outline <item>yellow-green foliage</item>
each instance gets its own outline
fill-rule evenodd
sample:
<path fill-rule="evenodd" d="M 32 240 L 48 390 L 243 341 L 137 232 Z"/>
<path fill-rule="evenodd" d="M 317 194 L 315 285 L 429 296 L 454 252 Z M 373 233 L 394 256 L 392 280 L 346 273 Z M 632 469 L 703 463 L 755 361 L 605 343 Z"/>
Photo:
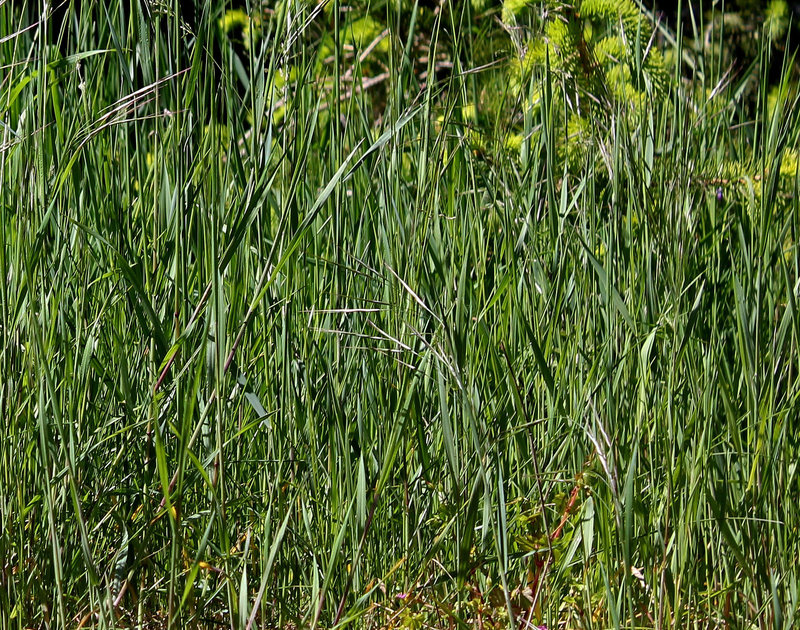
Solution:
<path fill-rule="evenodd" d="M 509 134 L 505 137 L 503 145 L 505 150 L 511 153 L 518 153 L 521 149 L 523 140 L 523 136 L 520 134 Z"/>
<path fill-rule="evenodd" d="M 789 19 L 790 17 L 789 8 L 785 0 L 771 0 L 767 5 L 764 16 L 765 22 L 765 28 L 768 38 L 772 41 L 776 41 L 784 36 L 789 25 Z"/>
<path fill-rule="evenodd" d="M 342 31 L 342 39 L 348 44 L 360 48 L 366 47 L 378 38 L 385 28 L 376 20 L 369 16 L 366 16 L 355 20 L 346 25 Z M 388 53 L 390 45 L 388 37 L 384 37 L 376 46 L 375 50 L 379 52 Z"/>
<path fill-rule="evenodd" d="M 579 10 L 581 17 L 585 17 L 591 19 L 620 23 L 623 29 L 635 34 L 642 24 L 644 17 L 638 7 L 630 0 L 585 0 L 580 3 Z"/>
<path fill-rule="evenodd" d="M 661 53 L 651 42 L 653 26 L 631 0 L 584 0 L 575 11 L 549 11 L 542 33 L 528 40 L 525 53 L 512 64 L 510 85 L 515 95 L 523 92 L 534 70 L 549 64 L 550 71 L 561 77 L 568 92 L 585 92 L 596 98 L 611 97 L 634 108 L 640 108 L 646 99 L 661 98 L 667 93 L 669 79 Z M 510 15 L 527 5 L 520 0 L 508 0 L 504 5 L 504 21 L 507 9 Z M 572 105 L 580 103 L 582 99 L 569 97 Z"/>
<path fill-rule="evenodd" d="M 754 164 L 750 160 L 738 161 L 731 160 L 724 163 L 722 168 L 712 174 L 698 178 L 697 183 L 711 194 L 719 192 L 720 198 L 745 205 L 754 217 L 762 208 L 762 198 L 765 192 L 765 186 L 771 178 L 770 168 L 763 170 L 761 164 Z M 778 173 L 776 198 L 770 201 L 771 212 L 781 214 L 790 210 L 800 175 L 800 158 L 796 150 L 786 150 L 782 156 Z"/>
<path fill-rule="evenodd" d="M 541 104 L 541 90 L 530 91 L 531 80 L 546 69 L 555 80 L 554 98 L 567 100 L 555 104 L 553 111 L 561 117 L 560 123 L 566 127 L 566 134 L 560 136 L 559 154 L 570 168 L 577 168 L 591 138 L 589 121 L 596 115 L 605 115 L 611 105 L 637 119 L 646 104 L 660 101 L 668 94 L 669 78 L 663 56 L 653 43 L 654 26 L 632 0 L 584 0 L 570 5 L 563 3 L 550 3 L 542 9 L 542 29 L 537 33 L 527 33 L 527 41 L 510 66 L 507 83 L 511 95 L 536 115 Z M 526 0 L 504 0 L 502 20 L 510 26 L 525 8 L 536 4 Z"/>
<path fill-rule="evenodd" d="M 533 73 L 537 70 L 544 71 L 546 66 L 562 83 L 565 89 L 572 95 L 578 90 L 593 92 L 597 87 L 594 83 L 595 78 L 591 72 L 584 71 L 579 51 L 581 38 L 579 22 L 566 22 L 559 19 L 553 19 L 546 22 L 542 36 L 528 40 L 525 54 L 512 64 L 509 84 L 513 96 L 525 94 Z"/>
<path fill-rule="evenodd" d="M 756 181 L 762 181 L 767 173 L 761 173 L 757 166 L 742 162 L 737 161 L 725 162 L 723 170 L 718 179 L 733 183 L 741 183 L 747 179 L 752 179 Z M 795 177 L 800 173 L 800 159 L 796 150 L 791 149 L 783 152 L 779 170 L 780 182 L 780 187 L 785 188 L 793 185 Z"/>
<path fill-rule="evenodd" d="M 225 12 L 219 21 L 220 29 L 232 40 L 239 40 L 249 54 L 252 43 L 260 39 L 262 30 L 260 18 L 256 16 L 252 17 L 242 10 L 238 9 L 233 9 Z"/>
<path fill-rule="evenodd" d="M 360 18 L 348 21 L 340 30 L 340 41 L 346 46 L 360 50 L 367 47 L 380 37 L 384 30 L 384 26 L 378 21 L 368 15 Z M 326 36 L 319 47 L 317 57 L 319 65 L 334 54 L 334 40 L 332 36 Z M 374 47 L 373 54 L 387 55 L 391 49 L 391 44 L 389 36 L 385 36 Z"/>
<path fill-rule="evenodd" d="M 788 81 L 770 88 L 767 95 L 766 110 L 766 119 L 771 121 L 776 112 L 776 108 L 785 106 L 797 97 L 798 89 L 797 83 Z"/>
<path fill-rule="evenodd" d="M 474 104 L 468 104 L 461 108 L 461 112 L 462 120 L 466 122 L 477 122 L 477 110 Z"/>
<path fill-rule="evenodd" d="M 544 48 L 539 48 L 540 53 L 546 51 L 551 59 L 551 68 L 575 79 L 580 83 L 584 83 L 591 78 L 589 72 L 582 68 L 580 53 L 581 38 L 580 25 L 577 21 L 566 22 L 559 19 L 549 20 L 545 27 Z M 559 59 L 560 63 L 553 63 L 552 59 Z M 538 63 L 544 62 L 545 58 L 539 58 Z"/>
<path fill-rule="evenodd" d="M 587 118 L 574 114 L 569 116 L 567 123 L 567 132 L 565 142 L 559 146 L 559 156 L 567 165 L 572 172 L 582 168 L 585 164 L 586 155 L 591 155 L 590 147 L 592 142 L 591 126 Z"/>
<path fill-rule="evenodd" d="M 795 179 L 800 173 L 800 158 L 796 150 L 786 150 L 783 156 L 780 169 L 780 173 L 782 177 Z"/>
<path fill-rule="evenodd" d="M 220 27 L 225 34 L 228 34 L 236 30 L 243 30 L 249 27 L 249 17 L 242 9 L 233 9 L 225 12 L 219 21 Z"/>
<path fill-rule="evenodd" d="M 635 98 L 634 104 L 640 107 L 642 98 L 661 98 L 667 93 L 668 77 L 661 52 L 652 43 L 653 25 L 631 0 L 584 0 L 580 7 L 580 15 L 592 22 L 591 40 L 598 63 L 606 73 L 611 75 L 608 86 L 618 98 L 628 100 Z"/>
<path fill-rule="evenodd" d="M 531 2 L 528 0 L 504 0 L 502 10 L 501 18 L 504 23 L 510 25 L 516 24 L 517 18 Z"/>

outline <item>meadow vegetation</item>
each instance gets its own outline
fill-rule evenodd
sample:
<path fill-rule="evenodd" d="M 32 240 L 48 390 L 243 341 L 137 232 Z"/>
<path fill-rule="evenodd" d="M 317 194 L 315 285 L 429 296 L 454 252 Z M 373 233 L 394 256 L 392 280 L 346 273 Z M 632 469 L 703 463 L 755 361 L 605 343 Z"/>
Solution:
<path fill-rule="evenodd" d="M 217 1 L 125 0 L 42 3 L 0 0 L 0 410 L 0 630 L 35 628 L 790 628 L 800 621 L 800 431 L 798 140 L 800 123 L 791 7 L 785 1 L 686 4 L 667 15 L 637 0 L 373 1 L 254 0 L 234 7 Z"/>

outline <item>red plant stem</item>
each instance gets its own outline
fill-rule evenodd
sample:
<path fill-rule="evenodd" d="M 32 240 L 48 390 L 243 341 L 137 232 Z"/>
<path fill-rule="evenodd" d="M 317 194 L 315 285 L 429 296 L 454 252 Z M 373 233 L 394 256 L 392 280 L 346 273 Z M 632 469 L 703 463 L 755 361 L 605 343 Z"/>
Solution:
<path fill-rule="evenodd" d="M 550 540 L 552 541 L 559 537 L 565 525 L 575 506 L 580 489 L 580 485 L 576 485 L 572 491 L 568 502 L 563 513 L 559 524 L 555 530 L 550 534 Z"/>

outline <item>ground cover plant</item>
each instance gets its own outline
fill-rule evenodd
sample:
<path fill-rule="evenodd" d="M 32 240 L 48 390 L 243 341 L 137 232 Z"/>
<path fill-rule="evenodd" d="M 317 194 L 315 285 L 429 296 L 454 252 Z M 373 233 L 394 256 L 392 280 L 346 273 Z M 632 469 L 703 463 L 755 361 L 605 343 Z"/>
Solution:
<path fill-rule="evenodd" d="M 786 2 L 685 5 L 668 14 L 634 0 L 418 2 L 183 2 L 128 0 L 37 3 L 0 1 L 0 332 L 0 628 L 578 628 L 792 628 L 799 618 L 800 488 L 798 477 L 798 110 L 791 7 Z"/>

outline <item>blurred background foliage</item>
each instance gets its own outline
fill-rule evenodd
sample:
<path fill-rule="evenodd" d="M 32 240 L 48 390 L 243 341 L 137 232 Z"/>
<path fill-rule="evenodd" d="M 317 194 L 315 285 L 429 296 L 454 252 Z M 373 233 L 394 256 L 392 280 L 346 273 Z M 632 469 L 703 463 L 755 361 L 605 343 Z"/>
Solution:
<path fill-rule="evenodd" d="M 331 91 L 336 62 L 346 80 L 359 83 L 373 107 L 374 119 L 379 125 L 390 87 L 391 56 L 406 54 L 419 90 L 424 91 L 431 81 L 445 103 L 449 75 L 470 68 L 466 100 L 459 113 L 463 136 L 477 152 L 487 155 L 499 149 L 518 157 L 524 140 L 538 141 L 530 121 L 539 119 L 545 97 L 542 87 L 529 91 L 533 78 L 551 70 L 559 89 L 551 89 L 553 122 L 567 130 L 556 142 L 561 162 L 572 172 L 582 167 L 587 145 L 607 140 L 610 114 L 636 117 L 644 101 L 663 101 L 671 84 L 692 92 L 691 97 L 706 100 L 732 83 L 736 97 L 726 104 L 737 110 L 741 121 L 751 120 L 760 107 L 756 100 L 759 86 L 768 85 L 768 114 L 779 100 L 787 102 L 797 94 L 798 67 L 795 58 L 800 19 L 800 3 L 783 0 L 711 2 L 639 2 L 635 0 L 504 0 L 441 1 L 341 2 L 336 17 L 333 2 L 322 3 L 307 34 L 315 51 L 317 80 Z M 248 12 L 245 7 L 226 9 L 219 18 L 220 29 L 233 51 L 234 65 L 243 77 L 250 49 L 270 32 L 269 21 L 286 19 L 279 1 Z M 739 177 L 756 172 L 747 155 L 717 178 Z M 290 64 L 280 72 L 275 89 L 297 77 L 297 69 Z M 341 58 L 334 55 L 337 40 L 343 44 Z M 676 55 L 681 57 L 680 74 L 674 73 Z M 440 31 L 434 28 L 441 13 L 445 13 Z M 411 21 L 413 37 L 405 39 Z"/>

